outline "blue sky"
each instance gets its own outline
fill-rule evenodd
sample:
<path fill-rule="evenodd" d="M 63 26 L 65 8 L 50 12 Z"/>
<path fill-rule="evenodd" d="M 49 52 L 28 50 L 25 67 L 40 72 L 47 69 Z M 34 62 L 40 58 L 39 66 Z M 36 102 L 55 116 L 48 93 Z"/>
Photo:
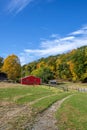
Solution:
<path fill-rule="evenodd" d="M 22 65 L 38 59 L 42 57 L 46 57 L 52 55 L 61 54 L 71 50 L 82 46 L 87 45 L 87 1 L 85 0 L 0 0 L 0 56 L 6 58 L 8 55 L 15 54 L 19 57 Z"/>

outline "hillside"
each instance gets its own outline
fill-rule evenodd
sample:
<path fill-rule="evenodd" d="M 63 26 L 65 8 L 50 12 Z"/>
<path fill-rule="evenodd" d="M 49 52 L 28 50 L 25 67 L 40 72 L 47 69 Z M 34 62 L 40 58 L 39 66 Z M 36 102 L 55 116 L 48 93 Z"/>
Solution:
<path fill-rule="evenodd" d="M 34 75 L 39 77 L 43 79 L 42 80 L 43 82 L 47 82 L 52 79 L 60 79 L 65 80 L 72 81 L 76 82 L 77 81 L 87 82 L 87 46 L 82 46 L 84 47 L 81 47 L 77 49 L 75 49 L 67 53 L 59 55 L 54 56 L 50 56 L 46 58 L 42 58 L 36 61 L 30 63 L 23 66 L 22 67 L 22 77 L 29 75 Z"/>

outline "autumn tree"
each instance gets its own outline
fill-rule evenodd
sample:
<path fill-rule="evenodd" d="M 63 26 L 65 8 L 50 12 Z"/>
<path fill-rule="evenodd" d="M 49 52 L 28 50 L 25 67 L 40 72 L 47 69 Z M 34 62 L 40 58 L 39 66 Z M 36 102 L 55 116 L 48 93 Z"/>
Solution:
<path fill-rule="evenodd" d="M 87 46 L 85 47 L 84 48 L 84 72 L 81 77 L 82 82 L 84 82 L 86 80 L 87 83 Z"/>
<path fill-rule="evenodd" d="M 33 62 L 26 64 L 21 67 L 21 77 L 25 77 L 26 76 L 31 75 L 31 72 L 36 69 L 37 69 L 37 61 L 33 61 Z"/>
<path fill-rule="evenodd" d="M 82 46 L 84 47 L 81 47 L 77 49 L 75 49 L 67 53 L 59 55 L 54 56 L 50 56 L 46 58 L 42 58 L 36 61 L 37 62 L 32 62 L 22 67 L 23 76 L 31 75 L 35 75 L 42 78 L 43 80 L 47 82 L 49 79 L 53 78 L 67 80 L 75 82 L 80 81 L 84 82 L 85 80 L 87 83 L 87 46 Z"/>
<path fill-rule="evenodd" d="M 16 80 L 20 77 L 21 69 L 20 61 L 18 57 L 16 55 L 12 54 L 13 55 L 9 55 L 4 61 L 3 68 L 2 66 L 2 71 L 6 73 L 8 75 L 8 79 L 15 80 Z"/>
<path fill-rule="evenodd" d="M 50 68 L 46 67 L 41 67 L 33 71 L 32 72 L 31 74 L 35 76 L 40 77 L 42 80 L 42 82 L 49 83 L 47 82 L 51 79 L 53 79 L 54 75 L 53 77 L 53 73 Z"/>
<path fill-rule="evenodd" d="M 68 61 L 67 64 L 69 65 L 69 69 L 71 73 L 72 77 L 72 81 L 74 81 L 75 82 L 78 78 L 77 73 L 76 75 L 74 68 L 75 70 L 75 65 L 72 61 Z"/>
<path fill-rule="evenodd" d="M 82 47 L 78 49 L 77 50 L 73 56 L 72 60 L 74 64 L 75 68 L 74 66 L 74 72 L 75 72 L 77 76 L 77 80 L 79 81 L 80 79 L 80 82 L 83 78 L 83 74 L 84 76 L 85 70 L 86 68 L 85 63 L 87 60 L 85 57 L 85 47 Z"/>

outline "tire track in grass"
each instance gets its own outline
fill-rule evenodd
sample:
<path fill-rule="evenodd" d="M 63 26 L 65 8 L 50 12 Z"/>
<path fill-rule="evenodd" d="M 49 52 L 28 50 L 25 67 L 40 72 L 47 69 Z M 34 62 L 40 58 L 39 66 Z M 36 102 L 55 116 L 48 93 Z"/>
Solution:
<path fill-rule="evenodd" d="M 35 120 L 35 122 L 32 127 L 32 128 L 28 130 L 58 130 L 58 127 L 56 125 L 57 122 L 55 117 L 55 113 L 59 108 L 63 102 L 67 99 L 73 95 L 70 95 L 66 97 L 61 100 L 60 100 L 55 103 L 49 108 L 42 113 L 38 114 Z"/>
<path fill-rule="evenodd" d="M 52 95 L 45 96 L 43 97 L 30 102 L 24 105 L 20 105 L 22 106 L 18 105 L 19 106 L 16 105 L 17 106 L 13 105 L 9 107 L 8 106 L 8 110 L 6 106 L 7 111 L 3 114 L 3 116 L 0 120 L 0 130 L 6 130 L 10 129 L 11 125 L 7 123 L 9 122 L 14 118 L 21 115 L 21 114 L 26 113 L 27 108 L 28 109 L 27 113 L 28 112 L 32 110 L 28 108 L 31 108 L 31 105 L 45 98 L 56 95 L 58 94 L 50 94 Z M 20 97 L 17 97 L 14 99 L 18 98 Z"/>
<path fill-rule="evenodd" d="M 36 100 L 29 103 L 30 105 L 34 105 L 33 104 L 38 102 L 39 101 L 48 97 L 57 95 L 59 94 L 53 94 L 43 97 L 40 98 Z"/>

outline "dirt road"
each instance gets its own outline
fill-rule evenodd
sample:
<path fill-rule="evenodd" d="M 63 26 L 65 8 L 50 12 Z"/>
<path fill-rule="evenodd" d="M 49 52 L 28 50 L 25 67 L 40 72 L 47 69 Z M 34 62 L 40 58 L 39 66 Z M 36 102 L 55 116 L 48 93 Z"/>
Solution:
<path fill-rule="evenodd" d="M 65 100 L 71 96 L 69 96 L 65 98 L 59 101 L 58 101 L 55 103 L 48 109 L 44 112 L 40 114 L 36 117 L 35 122 L 32 127 L 31 130 L 58 130 L 58 126 L 57 128 L 56 123 L 57 123 L 55 117 L 55 113 L 61 105 L 63 102 Z"/>
<path fill-rule="evenodd" d="M 32 115 L 33 114 L 31 108 L 32 110 L 31 105 L 34 104 L 36 102 L 37 102 L 42 99 L 45 98 L 49 97 L 50 96 L 45 96 L 45 97 L 38 99 L 30 103 L 25 105 L 21 105 L 9 104 L 4 102 L 4 105 L 3 102 L 0 108 L 0 130 L 58 130 L 58 127 L 56 125 L 55 113 L 60 106 L 63 101 L 70 97 L 70 96 L 67 97 L 59 101 L 58 101 L 55 103 L 49 108 L 42 113 L 37 115 L 37 117 L 35 119 L 34 123 L 31 122 L 33 122 Z"/>

